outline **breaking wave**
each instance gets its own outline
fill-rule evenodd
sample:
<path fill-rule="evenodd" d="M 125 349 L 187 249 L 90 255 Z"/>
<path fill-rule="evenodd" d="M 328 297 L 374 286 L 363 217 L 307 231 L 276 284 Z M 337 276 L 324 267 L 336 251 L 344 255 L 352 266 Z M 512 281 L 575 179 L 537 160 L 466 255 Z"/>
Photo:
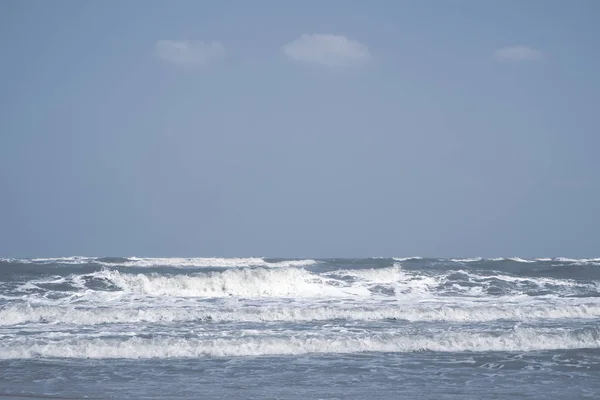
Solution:
<path fill-rule="evenodd" d="M 216 357 L 375 352 L 403 353 L 421 351 L 448 352 L 526 351 L 600 348 L 600 271 L 598 259 L 459 259 L 383 258 L 326 260 L 250 258 L 119 258 L 69 257 L 50 259 L 3 260 L 0 270 L 0 358 L 157 358 Z"/>
<path fill-rule="evenodd" d="M 278 269 L 262 268 L 230 269 L 220 272 L 212 272 L 188 275 L 130 274 L 108 269 L 94 274 L 94 277 L 104 279 L 123 291 L 155 296 L 196 297 L 240 297 L 245 298 L 268 297 L 345 297 L 355 295 L 369 295 L 366 288 L 330 285 L 331 280 L 298 268 L 282 268 Z"/>
<path fill-rule="evenodd" d="M 458 296 L 478 297 L 553 296 L 600 297 L 600 282 L 595 280 L 585 281 L 573 279 L 508 275 L 492 271 L 472 271 L 461 269 L 446 272 L 422 273 L 404 269 L 398 262 L 392 266 L 380 268 L 339 269 L 320 273 L 301 267 L 282 267 L 278 268 L 262 267 L 232 268 L 220 270 L 197 271 L 192 273 L 133 273 L 106 267 L 88 274 L 54 275 L 21 283 L 13 291 L 13 300 L 27 294 L 32 295 L 31 299 L 88 298 L 97 301 L 100 293 L 112 298 L 119 295 L 140 295 L 154 297 L 195 298 L 372 298 L 381 296 L 407 300 L 418 298 L 425 300 L 441 296 L 446 298 Z"/>
<path fill-rule="evenodd" d="M 368 307 L 355 305 L 339 306 L 269 306 L 234 308 L 166 307 L 145 308 L 81 307 L 69 307 L 17 305 L 0 308 L 0 326 L 22 325 L 31 323 L 83 325 L 189 322 L 300 322 L 336 320 L 365 321 L 401 320 L 410 322 L 429 321 L 462 322 L 483 322 L 499 320 L 526 321 L 579 318 L 584 319 L 600 318 L 600 302 L 593 303 L 556 304 L 502 305 L 472 305 L 460 307 L 456 305 L 430 305 L 406 307 Z"/>
<path fill-rule="evenodd" d="M 245 337 L 207 339 L 185 338 L 144 338 L 112 339 L 108 338 L 82 339 L 78 338 L 64 339 L 43 343 L 39 341 L 21 340 L 0 347 L 0 357 L 5 359 L 22 358 L 120 358 L 125 359 L 254 356 L 296 355 L 320 353 L 342 354 L 347 353 L 380 352 L 395 353 L 425 351 L 444 352 L 537 351 L 563 349 L 593 349 L 600 348 L 600 333 L 596 327 L 571 331 L 565 330 L 550 332 L 533 329 L 518 329 L 500 334 L 480 332 L 451 332 L 433 335 L 401 335 L 389 334 L 357 335 L 330 337 L 318 335 L 299 335 L 288 337 L 251 336 Z"/>

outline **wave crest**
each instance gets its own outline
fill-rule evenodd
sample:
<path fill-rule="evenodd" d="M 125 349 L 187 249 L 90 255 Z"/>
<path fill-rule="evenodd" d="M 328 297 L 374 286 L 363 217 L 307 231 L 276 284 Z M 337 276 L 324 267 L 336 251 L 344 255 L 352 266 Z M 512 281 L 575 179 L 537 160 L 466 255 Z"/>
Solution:
<path fill-rule="evenodd" d="M 185 275 L 130 274 L 108 269 L 94 274 L 96 278 L 103 278 L 123 291 L 155 296 L 192 297 L 240 297 L 244 298 L 265 297 L 345 297 L 351 295 L 369 295 L 366 288 L 341 287 L 327 284 L 334 281 L 298 268 L 282 268 L 278 269 L 264 268 L 244 268 L 242 269 L 230 269 L 220 272 L 213 272 Z"/>

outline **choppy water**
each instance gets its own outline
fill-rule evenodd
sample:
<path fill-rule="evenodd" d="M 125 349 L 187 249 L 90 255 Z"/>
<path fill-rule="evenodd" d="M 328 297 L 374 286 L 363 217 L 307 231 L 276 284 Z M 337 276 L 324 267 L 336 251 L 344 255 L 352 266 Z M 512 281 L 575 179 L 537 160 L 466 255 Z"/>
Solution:
<path fill-rule="evenodd" d="M 397 399 L 427 399 L 600 398 L 600 260 L 542 259 L 360 259 L 292 260 L 252 258 L 234 259 L 168 259 L 71 257 L 58 259 L 0 259 L 0 394 L 89 398 L 174 398 Z"/>

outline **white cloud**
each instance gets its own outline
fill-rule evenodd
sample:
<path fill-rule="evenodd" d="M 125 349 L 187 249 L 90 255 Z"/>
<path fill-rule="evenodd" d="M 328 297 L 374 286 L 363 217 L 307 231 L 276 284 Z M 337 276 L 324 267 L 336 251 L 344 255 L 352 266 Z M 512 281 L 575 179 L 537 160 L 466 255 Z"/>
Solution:
<path fill-rule="evenodd" d="M 495 58 L 499 60 L 512 61 L 534 61 L 541 60 L 543 56 L 542 52 L 533 48 L 528 47 L 524 46 L 509 46 L 511 47 L 506 47 L 496 50 L 495 54 Z"/>
<path fill-rule="evenodd" d="M 217 42 L 188 41 L 168 40 L 161 40 L 156 43 L 155 47 L 156 55 L 163 60 L 177 65 L 189 67 L 202 65 L 219 58 L 221 58 L 227 55 L 227 50 L 221 43 Z"/>
<path fill-rule="evenodd" d="M 297 39 L 283 46 L 282 51 L 289 57 L 295 60 L 314 63 L 332 67 L 336 67 L 363 63 L 371 58 L 369 50 L 366 45 L 354 40 L 349 39 L 344 36 L 325 34 L 304 34 Z"/>

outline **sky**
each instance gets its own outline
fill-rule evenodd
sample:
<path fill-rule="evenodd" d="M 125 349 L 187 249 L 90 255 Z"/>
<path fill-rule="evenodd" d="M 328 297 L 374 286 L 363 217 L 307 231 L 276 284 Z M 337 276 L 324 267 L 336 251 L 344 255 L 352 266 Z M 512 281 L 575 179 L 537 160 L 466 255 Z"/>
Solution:
<path fill-rule="evenodd" d="M 600 3 L 594 0 L 416 1 L 292 1 L 7 0 L 0 2 L 0 257 L 109 256 L 233 256 L 306 257 L 448 256 L 600 257 L 600 73 Z"/>

